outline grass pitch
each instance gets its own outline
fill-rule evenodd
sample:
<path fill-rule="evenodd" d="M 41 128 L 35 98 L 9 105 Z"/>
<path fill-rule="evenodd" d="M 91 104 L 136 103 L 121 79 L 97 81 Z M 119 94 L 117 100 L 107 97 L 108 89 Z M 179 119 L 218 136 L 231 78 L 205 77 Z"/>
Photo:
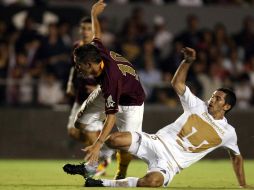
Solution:
<path fill-rule="evenodd" d="M 79 163 L 75 160 L 70 161 L 60 160 L 0 160 L 0 190 L 38 190 L 42 189 L 49 190 L 82 190 L 87 188 L 83 187 L 84 181 L 81 176 L 72 176 L 65 174 L 62 170 L 62 166 L 66 163 Z M 220 189 L 239 189 L 230 160 L 211 161 L 205 160 L 197 163 L 181 172 L 181 173 L 175 176 L 168 188 L 171 189 L 182 190 Z M 139 177 L 144 175 L 147 167 L 142 161 L 134 160 L 131 164 L 128 171 L 128 176 L 135 176 Z M 247 160 L 245 163 L 245 172 L 248 184 L 254 186 L 254 165 L 253 160 Z M 115 161 L 108 167 L 106 178 L 113 178 L 116 166 Z M 125 189 L 127 188 L 99 188 L 102 190 L 106 189 L 108 190 Z M 151 189 L 153 188 L 138 188 L 140 190 Z M 99 189 L 97 188 L 88 188 L 90 189 Z M 158 189 L 166 189 L 164 188 L 155 188 Z"/>

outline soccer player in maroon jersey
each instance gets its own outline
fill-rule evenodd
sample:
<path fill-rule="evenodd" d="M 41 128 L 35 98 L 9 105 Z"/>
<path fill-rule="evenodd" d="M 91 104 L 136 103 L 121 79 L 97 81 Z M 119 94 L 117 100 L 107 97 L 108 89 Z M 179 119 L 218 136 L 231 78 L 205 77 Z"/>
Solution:
<path fill-rule="evenodd" d="M 119 131 L 142 131 L 142 125 L 145 95 L 145 94 L 133 65 L 126 59 L 120 55 L 112 51 L 107 50 L 101 42 L 101 32 L 97 16 L 105 9 L 105 3 L 101 0 L 94 4 L 91 11 L 92 23 L 92 28 L 94 33 L 94 37 L 91 43 L 86 45 L 81 46 L 75 49 L 74 56 L 76 70 L 84 76 L 91 75 L 95 76 L 100 85 L 100 87 L 93 92 L 84 103 L 76 119 L 76 127 L 81 129 L 86 125 L 91 125 L 99 120 L 102 112 L 106 113 L 106 117 L 103 128 L 99 136 L 93 145 L 86 148 L 84 150 L 86 154 L 85 159 L 89 164 L 74 165 L 68 164 L 64 166 L 64 170 L 68 173 L 73 174 L 80 174 L 84 176 L 93 175 L 94 171 L 92 165 L 97 163 L 99 157 L 108 157 L 111 153 L 104 144 L 114 125 L 116 125 Z M 116 175 L 115 179 L 125 178 L 127 167 L 131 159 L 131 155 L 129 153 L 122 151 L 121 159 L 125 161 L 121 165 L 123 169 Z M 81 122 L 83 125 L 79 125 Z M 100 151 L 102 147 L 103 151 Z"/>
<path fill-rule="evenodd" d="M 73 66 L 70 71 L 69 79 L 67 85 L 66 93 L 70 96 L 75 97 L 75 101 L 72 108 L 67 126 L 69 136 L 76 140 L 83 142 L 85 146 L 92 145 L 96 140 L 103 126 L 103 120 L 97 121 L 96 124 L 91 125 L 87 126 L 81 130 L 74 127 L 74 123 L 76 115 L 78 112 L 82 104 L 87 98 L 91 92 L 95 89 L 98 83 L 92 75 L 84 77 L 77 72 L 74 68 L 75 63 L 73 59 Z M 92 41 L 93 37 L 91 18 L 89 17 L 85 17 L 81 20 L 79 30 L 80 28 L 80 32 L 82 39 L 78 41 L 74 44 L 74 49 L 78 47 L 89 43 Z M 103 160 L 98 169 L 97 174 L 102 174 L 105 172 L 105 168 L 110 162 L 110 158 Z"/>

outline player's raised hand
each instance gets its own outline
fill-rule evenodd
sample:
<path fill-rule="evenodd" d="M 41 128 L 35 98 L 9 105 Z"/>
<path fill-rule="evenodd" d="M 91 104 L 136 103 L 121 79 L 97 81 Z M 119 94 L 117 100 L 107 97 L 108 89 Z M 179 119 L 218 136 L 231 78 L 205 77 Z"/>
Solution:
<path fill-rule="evenodd" d="M 93 16 L 97 16 L 102 13 L 106 5 L 106 3 L 102 0 L 100 0 L 92 6 L 92 8 L 91 12 Z"/>
<path fill-rule="evenodd" d="M 194 49 L 187 47 L 183 48 L 181 51 L 184 55 L 184 59 L 186 63 L 193 63 L 191 62 L 195 61 L 196 57 L 196 51 Z"/>

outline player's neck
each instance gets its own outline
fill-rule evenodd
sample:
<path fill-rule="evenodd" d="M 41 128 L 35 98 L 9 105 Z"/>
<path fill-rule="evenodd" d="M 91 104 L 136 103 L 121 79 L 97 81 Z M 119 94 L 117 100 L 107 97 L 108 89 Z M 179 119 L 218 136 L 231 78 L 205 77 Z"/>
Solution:
<path fill-rule="evenodd" d="M 224 113 L 220 112 L 214 112 L 216 113 L 211 113 L 209 114 L 213 116 L 212 117 L 216 120 L 220 120 L 224 118 Z"/>

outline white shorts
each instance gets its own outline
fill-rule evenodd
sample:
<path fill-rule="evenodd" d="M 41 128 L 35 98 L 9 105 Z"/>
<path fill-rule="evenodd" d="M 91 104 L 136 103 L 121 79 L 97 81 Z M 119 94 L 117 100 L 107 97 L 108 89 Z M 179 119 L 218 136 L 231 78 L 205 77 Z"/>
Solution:
<path fill-rule="evenodd" d="M 130 147 L 129 152 L 134 155 L 146 162 L 148 165 L 148 169 L 147 173 L 156 171 L 161 173 L 164 177 L 164 181 L 163 186 L 167 186 L 172 180 L 175 175 L 180 171 L 178 166 L 174 159 L 166 150 L 164 146 L 156 135 L 153 135 L 142 132 L 142 133 L 133 132 L 131 133 L 132 137 L 132 143 Z"/>
<path fill-rule="evenodd" d="M 83 130 L 92 132 L 97 131 L 101 131 L 103 127 L 103 122 L 105 117 L 103 113 L 97 114 L 99 113 L 94 113 L 95 111 L 93 110 L 94 106 L 96 107 L 97 105 L 91 105 L 91 107 L 89 103 L 89 108 L 91 112 L 92 113 L 87 114 L 87 115 L 86 119 L 89 120 L 89 119 L 93 120 L 93 118 L 101 118 L 89 125 L 84 129 Z M 90 99 L 94 97 L 95 97 L 96 94 L 99 93 L 100 90 L 99 85 L 89 96 L 84 102 L 82 105 L 82 106 L 75 102 L 72 108 L 71 113 L 69 117 L 69 121 L 67 127 L 69 128 L 74 127 L 74 124 L 76 120 L 78 114 L 81 108 L 81 107 L 86 105 L 89 98 L 90 96 Z"/>
<path fill-rule="evenodd" d="M 75 101 L 72 107 L 68 122 L 67 126 L 68 130 L 70 128 L 74 128 L 74 124 L 76 115 L 78 112 L 81 106 L 82 105 L 80 105 L 76 102 Z"/>
<path fill-rule="evenodd" d="M 82 104 L 82 108 L 80 109 L 84 109 L 84 111 L 82 117 L 78 118 L 77 119 L 78 122 L 88 126 L 95 127 L 105 119 L 105 100 L 102 93 L 100 88 L 96 88 L 90 95 L 86 101 Z M 116 125 L 119 131 L 142 131 L 143 114 L 144 110 L 144 104 L 140 105 L 142 106 L 118 106 L 118 111 L 116 114 Z"/>

